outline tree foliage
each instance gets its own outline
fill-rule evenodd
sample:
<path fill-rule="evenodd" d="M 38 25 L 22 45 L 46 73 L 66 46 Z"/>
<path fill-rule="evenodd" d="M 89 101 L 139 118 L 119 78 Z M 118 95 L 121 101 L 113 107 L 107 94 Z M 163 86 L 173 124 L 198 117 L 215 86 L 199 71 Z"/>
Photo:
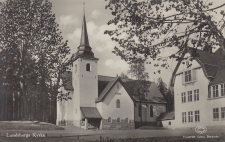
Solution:
<path fill-rule="evenodd" d="M 69 53 L 69 48 L 67 45 L 67 41 L 64 42 L 55 19 L 55 15 L 51 12 L 52 4 L 46 0 L 8 0 L 5 2 L 1 3 L 1 10 L 0 17 L 1 15 L 0 38 L 0 71 L 2 76 L 1 81 L 1 85 L 4 91 L 0 95 L 11 94 L 15 91 L 19 97 L 21 108 L 24 108 L 18 111 L 22 112 L 21 118 L 28 120 L 31 119 L 30 112 L 31 106 L 35 103 L 39 106 L 34 106 L 35 109 L 39 107 L 42 118 L 40 120 L 46 121 L 48 105 L 55 102 L 58 92 L 60 75 L 65 69 L 66 62 L 66 57 Z M 32 110 L 36 113 L 39 110 Z"/>
<path fill-rule="evenodd" d="M 225 14 L 223 10 L 217 13 L 217 10 L 225 5 L 225 3 L 216 7 L 211 2 L 200 0 L 142 0 L 144 1 L 136 0 L 107 0 L 110 2 L 106 5 L 106 9 L 110 9 L 114 18 L 109 21 L 108 24 L 115 24 L 117 29 L 111 30 L 106 30 L 105 33 L 111 36 L 113 40 L 119 44 L 119 47 L 115 47 L 113 53 L 119 56 L 127 62 L 136 62 L 140 57 L 145 60 L 147 59 L 160 60 L 160 65 L 155 63 L 155 66 L 161 66 L 166 68 L 170 67 L 166 61 L 170 58 L 175 58 L 178 60 L 184 60 L 181 57 L 182 53 L 186 51 L 185 48 L 189 47 L 203 49 L 206 47 L 212 48 L 213 47 L 218 46 L 225 50 L 224 28 L 225 26 L 224 18 Z M 177 51 L 166 56 L 162 56 L 164 49 L 170 49 L 176 47 Z M 193 57 L 198 55 L 193 54 Z M 213 16 L 217 14 L 217 17 Z"/>
<path fill-rule="evenodd" d="M 132 85 L 136 87 L 132 88 L 134 97 L 136 97 L 138 101 L 139 100 L 144 100 L 147 95 L 150 84 L 149 80 L 148 82 L 149 77 L 147 72 L 145 72 L 146 68 L 145 70 L 145 65 L 143 60 L 139 60 L 138 62 L 131 64 L 130 65 L 130 71 L 129 69 L 128 74 L 132 74 L 130 75 L 136 78 L 136 80 L 132 81 L 131 82 L 135 85 Z"/>
<path fill-rule="evenodd" d="M 168 89 L 166 84 L 162 79 L 160 76 L 159 78 L 158 78 L 156 83 L 160 91 L 165 99 L 167 103 L 167 111 L 173 111 L 174 105 L 174 97 L 172 92 Z"/>

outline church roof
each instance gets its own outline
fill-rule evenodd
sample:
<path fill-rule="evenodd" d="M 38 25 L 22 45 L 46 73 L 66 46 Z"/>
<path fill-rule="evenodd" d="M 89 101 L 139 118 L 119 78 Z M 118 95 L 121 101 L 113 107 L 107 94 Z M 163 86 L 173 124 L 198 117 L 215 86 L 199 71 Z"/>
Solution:
<path fill-rule="evenodd" d="M 95 101 L 98 102 L 102 101 L 102 100 L 111 89 L 119 79 L 119 77 L 114 77 L 104 76 L 100 76 L 99 74 L 98 79 L 98 96 L 99 96 L 97 100 Z"/>
<path fill-rule="evenodd" d="M 93 107 L 80 107 L 82 113 L 84 118 L 102 118 L 97 108 Z"/>
<path fill-rule="evenodd" d="M 103 76 L 99 75 L 98 78 L 98 92 L 99 96 L 96 102 L 98 102 L 102 101 L 107 94 L 113 87 L 116 83 L 117 81 L 121 81 L 120 82 L 123 86 L 129 95 L 131 96 L 132 100 L 137 101 L 141 101 L 133 94 L 135 86 L 135 82 L 137 82 L 137 80 L 125 79 L 120 79 L 120 77 L 115 77 Z M 154 82 L 149 82 L 150 84 L 147 95 L 142 101 L 158 103 L 166 103 L 165 99 Z"/>
<path fill-rule="evenodd" d="M 174 111 L 169 112 L 161 113 L 159 117 L 158 116 L 157 120 L 171 120 L 175 119 L 175 115 Z"/>
<path fill-rule="evenodd" d="M 147 94 L 144 98 L 141 99 L 136 96 L 135 97 L 134 90 L 134 89 L 138 80 L 130 80 L 123 82 L 123 83 L 126 90 L 131 97 L 132 95 L 133 100 L 138 101 L 148 102 L 161 103 L 166 103 L 166 101 L 162 94 L 159 90 L 157 86 L 154 82 L 147 81 L 147 82 L 149 86 Z M 143 80 L 142 82 L 144 82 Z"/>
<path fill-rule="evenodd" d="M 96 102 L 100 102 L 105 98 L 108 93 L 118 81 L 122 84 L 129 95 L 131 96 L 132 100 L 137 101 L 141 101 L 132 93 L 134 92 L 135 82 L 137 82 L 137 80 L 126 79 L 122 79 L 119 77 L 114 77 L 98 75 L 98 97 L 96 101 Z M 154 82 L 149 82 L 150 84 L 147 95 L 142 101 L 148 102 L 161 103 L 166 103 L 165 99 Z M 72 81 L 72 72 L 70 71 L 66 71 L 62 76 L 63 84 L 65 89 L 68 90 L 73 90 Z"/>

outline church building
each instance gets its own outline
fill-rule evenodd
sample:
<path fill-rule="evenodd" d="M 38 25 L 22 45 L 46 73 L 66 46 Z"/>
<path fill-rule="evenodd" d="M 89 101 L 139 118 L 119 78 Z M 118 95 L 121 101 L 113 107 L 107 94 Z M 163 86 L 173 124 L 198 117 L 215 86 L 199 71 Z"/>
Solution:
<path fill-rule="evenodd" d="M 89 44 L 85 15 L 84 14 L 83 19 L 81 36 L 80 45 L 77 51 L 74 55 L 74 60 L 70 70 L 67 70 L 62 76 L 62 86 L 59 91 L 72 99 L 63 99 L 57 101 L 57 124 L 60 125 L 60 124 L 73 125 L 86 129 L 134 129 L 134 103 L 132 99 L 125 89 L 122 80 L 118 77 L 111 77 L 98 75 L 98 61 L 99 59 L 95 57 Z"/>

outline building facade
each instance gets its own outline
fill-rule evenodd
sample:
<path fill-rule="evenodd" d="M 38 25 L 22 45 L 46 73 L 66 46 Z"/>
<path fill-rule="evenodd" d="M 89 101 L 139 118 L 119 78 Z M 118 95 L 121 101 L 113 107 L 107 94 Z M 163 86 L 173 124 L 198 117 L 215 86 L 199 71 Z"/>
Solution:
<path fill-rule="evenodd" d="M 187 61 L 179 66 L 178 70 L 175 76 L 174 89 L 175 120 L 170 120 L 170 126 L 168 121 L 163 121 L 163 126 L 171 128 L 191 127 L 202 126 L 218 126 L 225 125 L 224 121 L 225 119 L 225 92 L 224 88 L 225 82 L 224 58 L 223 60 L 224 55 L 223 51 L 220 49 L 213 53 L 209 51 L 198 50 L 190 48 L 186 56 L 190 56 L 193 52 L 197 53 L 197 57 L 191 62 Z"/>

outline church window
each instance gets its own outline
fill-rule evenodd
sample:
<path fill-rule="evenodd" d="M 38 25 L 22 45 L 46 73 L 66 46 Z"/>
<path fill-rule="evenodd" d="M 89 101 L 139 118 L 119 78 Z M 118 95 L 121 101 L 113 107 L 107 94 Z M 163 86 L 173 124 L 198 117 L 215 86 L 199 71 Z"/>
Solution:
<path fill-rule="evenodd" d="M 108 122 L 111 122 L 111 117 L 109 117 L 108 120 Z"/>
<path fill-rule="evenodd" d="M 153 106 L 150 106 L 150 117 L 153 117 Z"/>
<path fill-rule="evenodd" d="M 75 65 L 75 72 L 77 72 L 77 65 Z"/>
<path fill-rule="evenodd" d="M 119 85 L 117 85 L 117 89 L 119 89 Z"/>
<path fill-rule="evenodd" d="M 169 121 L 168 125 L 171 125 L 171 122 Z"/>
<path fill-rule="evenodd" d="M 120 108 L 120 101 L 121 100 L 117 99 L 116 104 L 116 108 Z"/>
<path fill-rule="evenodd" d="M 120 122 L 120 117 L 118 117 L 117 120 L 117 122 Z"/>
<path fill-rule="evenodd" d="M 86 71 L 91 71 L 91 67 L 89 63 L 87 63 L 86 66 Z"/>

